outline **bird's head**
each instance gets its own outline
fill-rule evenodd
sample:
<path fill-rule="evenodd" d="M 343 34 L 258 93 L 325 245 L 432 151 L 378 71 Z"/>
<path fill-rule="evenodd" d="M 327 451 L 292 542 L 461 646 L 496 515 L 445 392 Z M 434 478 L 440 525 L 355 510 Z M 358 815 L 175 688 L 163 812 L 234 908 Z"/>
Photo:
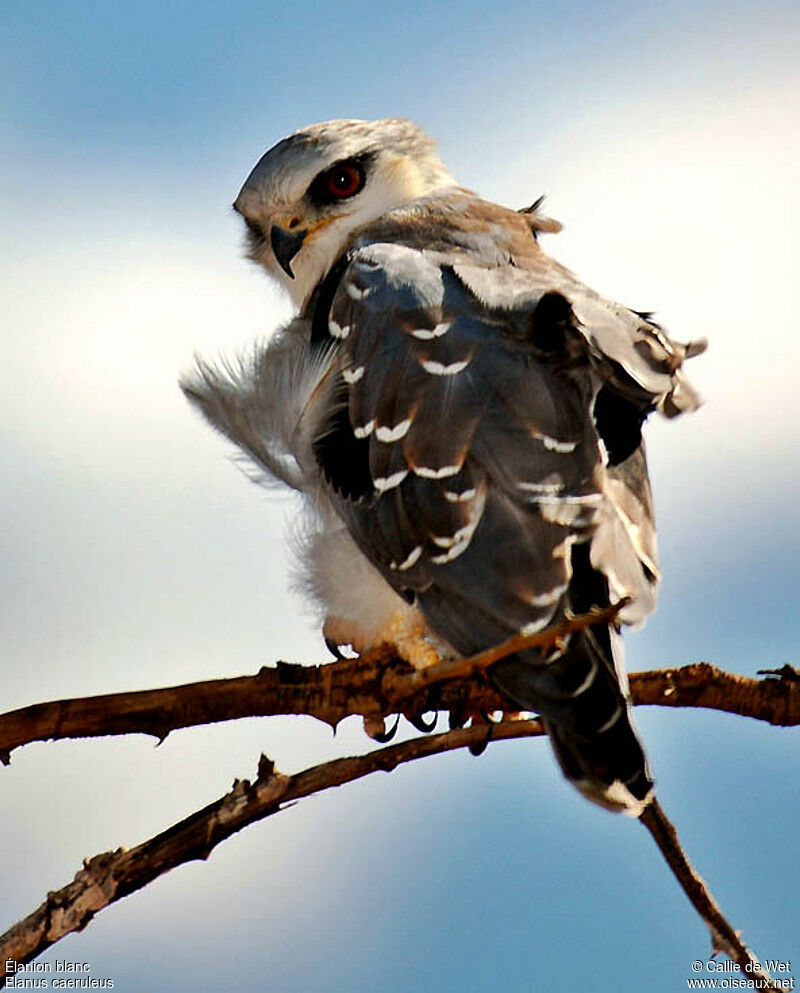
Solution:
<path fill-rule="evenodd" d="M 376 121 L 342 120 L 312 125 L 286 137 L 263 155 L 245 182 L 233 206 L 243 218 L 248 230 L 248 255 L 289 291 L 296 304 L 301 306 L 343 250 L 352 232 L 386 212 L 441 188 L 453 186 L 455 181 L 439 158 L 433 140 L 417 125 L 409 120 L 389 118 Z"/>

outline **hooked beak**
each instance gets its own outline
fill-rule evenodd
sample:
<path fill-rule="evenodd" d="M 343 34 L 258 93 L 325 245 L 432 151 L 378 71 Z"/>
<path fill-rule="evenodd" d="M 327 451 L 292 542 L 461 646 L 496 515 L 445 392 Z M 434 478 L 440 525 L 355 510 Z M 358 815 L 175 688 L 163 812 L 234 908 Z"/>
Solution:
<path fill-rule="evenodd" d="M 308 232 L 306 228 L 295 232 L 288 231 L 278 225 L 273 225 L 270 230 L 270 241 L 274 255 L 283 270 L 290 278 L 295 279 L 291 267 L 291 262 L 302 246 Z"/>

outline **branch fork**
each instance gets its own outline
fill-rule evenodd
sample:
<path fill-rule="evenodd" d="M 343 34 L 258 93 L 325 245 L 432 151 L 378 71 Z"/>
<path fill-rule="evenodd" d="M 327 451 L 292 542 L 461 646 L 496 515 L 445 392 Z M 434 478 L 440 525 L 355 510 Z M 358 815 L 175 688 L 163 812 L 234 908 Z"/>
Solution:
<path fill-rule="evenodd" d="M 624 603 L 573 618 L 530 636 L 517 635 L 498 646 L 467 659 L 442 661 L 422 670 L 415 670 L 387 644 L 356 658 L 313 667 L 280 662 L 252 676 L 207 681 L 169 688 L 42 703 L 0 715 L 0 757 L 6 765 L 13 750 L 35 740 L 147 732 L 162 741 L 173 729 L 244 717 L 303 713 L 335 726 L 345 717 L 356 714 L 376 723 L 392 712 L 416 716 L 434 708 L 459 713 L 505 711 L 508 705 L 483 679 L 488 667 L 507 655 L 533 647 L 551 647 L 571 633 L 597 623 L 614 623 Z M 505 719 L 491 725 L 491 735 L 480 722 L 441 734 L 431 734 L 360 755 L 326 762 L 293 775 L 283 774 L 262 754 L 255 781 L 237 780 L 229 793 L 134 848 L 106 852 L 86 860 L 71 883 L 49 894 L 41 906 L 0 936 L 0 961 L 28 962 L 69 933 L 85 928 L 96 913 L 180 864 L 195 859 L 206 859 L 219 843 L 253 822 L 270 816 L 299 799 L 411 761 L 460 748 L 479 753 L 491 741 L 544 735 L 539 720 Z M 707 663 L 630 674 L 633 703 L 643 705 L 706 707 L 789 726 L 800 725 L 800 681 L 791 666 L 764 672 L 773 678 L 759 680 L 727 673 Z M 658 801 L 653 799 L 640 817 L 696 911 L 710 928 L 714 943 L 765 989 L 779 989 L 722 914 L 701 877 L 693 869 Z"/>

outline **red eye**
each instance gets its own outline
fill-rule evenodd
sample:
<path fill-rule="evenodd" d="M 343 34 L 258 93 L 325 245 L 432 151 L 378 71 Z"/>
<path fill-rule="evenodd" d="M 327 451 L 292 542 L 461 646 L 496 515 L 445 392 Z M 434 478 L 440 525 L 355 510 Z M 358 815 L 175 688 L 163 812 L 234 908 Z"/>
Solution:
<path fill-rule="evenodd" d="M 339 163 L 325 174 L 325 188 L 330 195 L 338 199 L 343 199 L 354 195 L 362 188 L 364 179 L 362 170 L 353 163 Z"/>

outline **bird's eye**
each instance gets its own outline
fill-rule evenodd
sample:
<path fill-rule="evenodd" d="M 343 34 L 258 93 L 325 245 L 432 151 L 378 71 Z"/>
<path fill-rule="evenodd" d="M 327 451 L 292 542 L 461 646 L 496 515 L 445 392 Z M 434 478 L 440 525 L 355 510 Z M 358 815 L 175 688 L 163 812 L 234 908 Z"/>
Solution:
<path fill-rule="evenodd" d="M 353 197 L 363 189 L 366 181 L 366 166 L 367 156 L 358 158 L 342 160 L 317 174 L 307 192 L 308 197 L 313 205 L 323 207 Z"/>
<path fill-rule="evenodd" d="M 365 171 L 360 162 L 351 160 L 339 162 L 317 176 L 309 191 L 312 199 L 319 203 L 330 203 L 351 197 L 358 193 L 363 188 L 365 181 Z"/>
<path fill-rule="evenodd" d="M 334 197 L 338 199 L 344 199 L 354 195 L 362 188 L 364 179 L 362 170 L 354 163 L 345 162 L 336 165 L 326 173 L 325 184 L 327 191 Z"/>

